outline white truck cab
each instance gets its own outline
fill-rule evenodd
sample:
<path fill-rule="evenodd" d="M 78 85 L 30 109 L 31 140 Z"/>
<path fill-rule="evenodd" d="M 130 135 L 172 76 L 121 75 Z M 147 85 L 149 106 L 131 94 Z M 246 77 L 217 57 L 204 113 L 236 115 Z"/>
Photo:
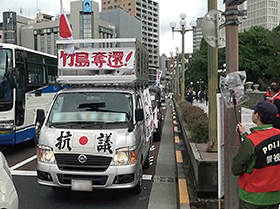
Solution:
<path fill-rule="evenodd" d="M 74 54 L 69 62 L 60 55 L 64 53 L 61 49 L 59 53 L 60 58 L 59 65 L 60 73 L 57 80 L 65 86 L 55 96 L 41 129 L 37 154 L 38 163 L 37 170 L 38 183 L 55 189 L 61 187 L 69 188 L 80 191 L 91 191 L 95 189 L 130 189 L 135 193 L 141 193 L 141 183 L 143 168 L 149 167 L 150 148 L 153 138 L 153 124 L 152 107 L 147 86 L 144 81 L 148 78 L 145 72 L 135 73 L 135 59 L 144 59 L 147 52 L 143 49 L 139 50 L 140 45 L 134 40 L 134 48 L 119 47 L 118 52 L 122 52 L 126 63 L 125 67 L 116 70 L 115 67 L 110 67 L 95 69 L 100 65 L 77 67 L 72 62 L 78 61 L 78 55 L 89 53 L 88 62 L 93 62 L 90 58 L 95 52 L 107 55 L 114 54 L 114 48 L 103 49 L 99 48 L 82 49 Z M 124 62 L 119 58 L 117 63 L 113 63 L 113 59 L 105 61 L 112 66 Z M 145 66 L 145 60 L 141 60 L 141 65 Z M 79 72 L 73 76 L 74 71 Z M 100 74 L 106 71 L 110 73 Z M 136 54 L 137 49 L 140 54 Z"/>

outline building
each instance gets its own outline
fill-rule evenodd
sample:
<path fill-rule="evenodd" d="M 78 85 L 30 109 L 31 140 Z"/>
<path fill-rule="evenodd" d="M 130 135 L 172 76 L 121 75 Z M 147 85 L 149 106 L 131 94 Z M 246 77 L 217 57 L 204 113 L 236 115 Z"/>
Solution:
<path fill-rule="evenodd" d="M 202 24 L 203 17 L 199 18 L 197 18 L 196 23 L 196 27 L 193 27 L 193 52 L 199 50 L 200 48 L 201 41 L 203 37 L 201 24 Z"/>
<path fill-rule="evenodd" d="M 253 26 L 261 26 L 265 28 L 270 30 L 278 26 L 279 25 L 280 17 L 280 1 L 278 0 L 257 0 L 259 1 L 251 0 L 247 0 L 247 18 L 242 20 L 241 25 L 240 23 L 239 31 L 242 32 L 249 29 Z M 243 9 L 241 4 L 241 8 L 238 9 Z"/>
<path fill-rule="evenodd" d="M 141 32 L 142 30 L 142 38 L 141 43 L 147 48 L 149 52 L 149 65 L 158 68 L 159 66 L 159 5 L 157 2 L 150 0 L 113 0 L 115 1 L 109 0 L 102 0 L 102 11 L 113 10 L 111 9 L 121 8 L 137 18 L 141 21 L 142 25 Z"/>
<path fill-rule="evenodd" d="M 100 12 L 100 14 L 99 18 L 107 22 L 113 23 L 115 26 L 116 37 L 127 38 L 135 38 L 139 40 L 141 43 L 142 38 L 141 31 L 141 21 L 133 16 L 129 14 L 122 9 L 120 8 L 116 8 L 116 9 Z"/>
<path fill-rule="evenodd" d="M 11 43 L 47 53 L 56 55 L 57 51 L 56 40 L 59 40 L 59 16 L 55 17 L 50 15 L 39 12 L 35 19 L 26 18 L 16 14 L 15 12 L 9 11 L 7 12 L 3 12 L 3 22 L 0 26 L 2 29 L 0 34 L 2 39 L 1 42 L 7 43 Z M 78 0 L 70 2 L 71 14 L 67 14 L 70 24 L 73 30 L 73 39 L 88 39 L 111 38 L 116 38 L 115 25 L 112 23 L 99 19 L 99 3 L 89 0 Z M 99 47 L 108 47 L 103 45 Z"/>
<path fill-rule="evenodd" d="M 140 42 L 142 39 L 141 27 L 142 25 L 141 20 L 131 15 L 122 9 L 118 8 L 111 10 L 99 12 L 99 3 L 89 0 L 79 0 L 70 2 L 70 12 L 67 16 L 73 31 L 73 39 L 95 39 L 118 38 L 137 38 Z M 57 51 L 56 40 L 59 40 L 59 15 L 55 16 L 50 15 L 39 12 L 38 13 L 35 19 L 26 18 L 16 14 L 17 13 L 9 11 L 3 13 L 4 17 L 3 20 L 8 20 L 0 24 L 0 42 L 12 43 L 29 48 L 56 55 Z M 108 46 L 98 45 L 101 47 L 106 47 Z"/>

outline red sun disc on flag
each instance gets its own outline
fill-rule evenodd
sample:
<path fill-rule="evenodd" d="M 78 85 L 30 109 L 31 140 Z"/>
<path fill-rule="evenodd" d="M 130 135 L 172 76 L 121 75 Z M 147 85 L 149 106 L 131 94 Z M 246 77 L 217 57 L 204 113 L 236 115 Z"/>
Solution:
<path fill-rule="evenodd" d="M 82 145 L 84 145 L 88 143 L 88 138 L 86 136 L 82 136 L 79 140 L 79 143 Z"/>

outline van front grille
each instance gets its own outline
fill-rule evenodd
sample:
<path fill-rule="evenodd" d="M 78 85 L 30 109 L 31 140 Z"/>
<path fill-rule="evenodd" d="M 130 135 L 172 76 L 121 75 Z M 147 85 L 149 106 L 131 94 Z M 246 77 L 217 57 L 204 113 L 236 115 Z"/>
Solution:
<path fill-rule="evenodd" d="M 58 166 L 60 170 L 75 171 L 92 171 L 101 172 L 106 171 L 110 164 L 112 159 L 111 157 L 98 156 L 90 155 L 85 155 L 86 159 L 84 163 L 79 162 L 78 157 L 79 159 L 80 154 L 55 154 L 55 158 Z"/>

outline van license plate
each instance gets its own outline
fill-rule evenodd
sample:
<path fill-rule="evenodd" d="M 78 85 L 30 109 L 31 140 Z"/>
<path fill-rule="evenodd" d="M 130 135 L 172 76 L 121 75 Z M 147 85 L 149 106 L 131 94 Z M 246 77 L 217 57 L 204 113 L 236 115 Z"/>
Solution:
<path fill-rule="evenodd" d="M 76 191 L 92 191 L 92 181 L 88 180 L 76 180 L 72 179 L 71 184 L 71 190 Z"/>

